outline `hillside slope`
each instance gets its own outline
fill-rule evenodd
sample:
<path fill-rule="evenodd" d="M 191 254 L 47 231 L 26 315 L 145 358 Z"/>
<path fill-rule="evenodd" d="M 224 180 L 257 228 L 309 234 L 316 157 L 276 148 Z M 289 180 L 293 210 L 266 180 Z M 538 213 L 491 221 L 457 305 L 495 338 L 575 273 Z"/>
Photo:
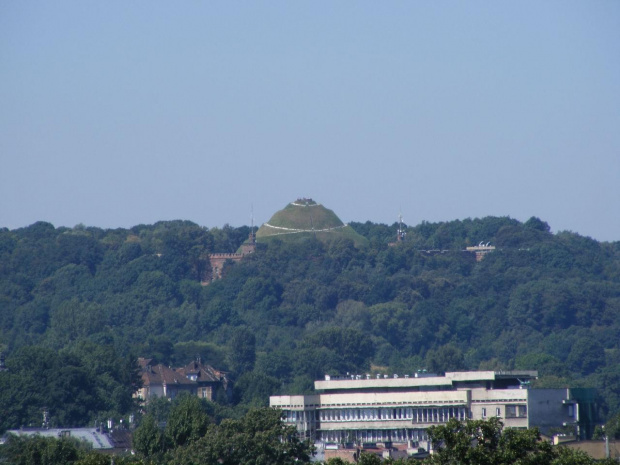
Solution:
<path fill-rule="evenodd" d="M 333 211 L 312 200 L 303 198 L 290 203 L 273 215 L 268 222 L 264 223 L 255 234 L 258 240 L 268 240 L 275 238 L 282 240 L 295 240 L 302 238 L 314 237 L 323 242 L 339 238 L 346 238 L 354 241 L 357 246 L 366 244 L 366 240 L 349 226 L 343 223 Z"/>
<path fill-rule="evenodd" d="M 187 221 L 163 222 L 126 229 L 56 228 L 46 222 L 15 230 L 0 229 L 0 351 L 5 351 L 12 378 L 0 376 L 0 386 L 11 386 L 0 390 L 0 412 L 13 411 L 10 416 L 0 415 L 0 429 L 40 421 L 40 407 L 62 408 L 60 397 L 48 395 L 49 386 L 41 385 L 40 395 L 28 399 L 28 406 L 20 406 L 19 386 L 27 392 L 30 381 L 22 367 L 31 366 L 43 347 L 63 356 L 45 355 L 53 366 L 83 377 L 93 369 L 122 383 L 124 378 L 118 361 L 114 367 L 99 363 L 98 350 L 109 350 L 121 357 L 132 354 L 156 359 L 166 364 L 184 364 L 198 354 L 214 367 L 230 371 L 235 381 L 235 403 L 241 406 L 265 404 L 268 394 L 306 392 L 315 378 L 334 372 L 410 373 L 421 368 L 435 370 L 528 368 L 541 371 L 540 386 L 595 386 L 601 394 L 601 415 L 620 414 L 620 242 L 603 243 L 568 232 L 550 234 L 548 225 L 535 217 L 524 223 L 512 219 L 493 217 L 409 226 L 403 243 L 390 248 L 398 226 L 356 222 L 350 226 L 369 243 L 360 249 L 344 236 L 324 243 L 311 235 L 302 241 L 260 241 L 256 253 L 225 269 L 223 279 L 203 288 L 199 282 L 210 252 L 235 251 L 248 236 L 249 228 L 204 228 Z M 119 391 L 118 403 L 84 410 L 84 424 L 113 409 L 120 415 L 131 408 Z M 490 241 L 497 249 L 479 262 L 464 247 Z M 100 385 L 83 384 L 89 394 L 75 399 L 92 399 Z"/>

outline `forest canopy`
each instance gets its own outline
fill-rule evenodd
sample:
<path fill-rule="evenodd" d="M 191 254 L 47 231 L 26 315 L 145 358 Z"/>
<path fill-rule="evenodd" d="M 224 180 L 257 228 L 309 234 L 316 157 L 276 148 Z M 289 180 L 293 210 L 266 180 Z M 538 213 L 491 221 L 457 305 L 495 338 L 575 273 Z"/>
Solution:
<path fill-rule="evenodd" d="M 82 226 L 57 228 L 43 221 L 16 230 L 0 229 L 0 351 L 5 352 L 8 371 L 0 373 L 0 430 L 41 423 L 41 407 L 49 407 L 52 424 L 77 427 L 107 416 L 123 417 L 136 409 L 130 395 L 137 383 L 135 359 L 139 356 L 182 367 L 197 355 L 212 366 L 230 372 L 235 384 L 232 410 L 264 406 L 272 394 L 309 392 L 313 381 L 327 373 L 411 373 L 423 368 L 438 372 L 466 369 L 539 369 L 538 386 L 585 386 L 599 388 L 601 422 L 620 414 L 620 242 L 602 243 L 572 232 L 551 233 L 547 223 L 535 217 L 523 223 L 503 216 L 407 226 L 405 240 L 392 247 L 399 224 L 351 223 L 354 230 L 368 240 L 362 247 L 345 238 L 323 241 L 310 237 L 295 241 L 270 240 L 240 262 L 226 264 L 222 279 L 205 286 L 200 283 L 209 277 L 208 253 L 236 251 L 251 231 L 246 227 L 205 228 L 188 221 L 167 221 L 125 229 L 104 229 Z M 479 261 L 464 248 L 484 241 L 497 248 Z"/>

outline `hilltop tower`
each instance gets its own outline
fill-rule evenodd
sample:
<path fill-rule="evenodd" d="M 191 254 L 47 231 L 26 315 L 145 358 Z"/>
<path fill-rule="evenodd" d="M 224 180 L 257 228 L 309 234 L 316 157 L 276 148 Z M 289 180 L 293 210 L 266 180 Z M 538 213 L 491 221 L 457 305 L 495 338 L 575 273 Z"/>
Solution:
<path fill-rule="evenodd" d="M 401 213 L 399 213 L 399 226 L 397 232 L 397 242 L 401 242 L 403 241 L 406 234 L 405 229 L 404 231 L 402 219 L 403 218 Z"/>
<path fill-rule="evenodd" d="M 400 212 L 398 217 L 399 223 L 397 233 L 396 242 L 392 242 L 388 243 L 388 246 L 395 246 L 404 241 L 406 234 L 405 228 L 403 222 L 403 218 L 401 213 Z"/>
<path fill-rule="evenodd" d="M 239 251 L 242 255 L 246 255 L 255 252 L 256 248 L 256 235 L 254 229 L 254 221 L 253 208 L 252 206 L 251 221 L 251 226 L 249 235 L 247 241 L 242 244 Z"/>

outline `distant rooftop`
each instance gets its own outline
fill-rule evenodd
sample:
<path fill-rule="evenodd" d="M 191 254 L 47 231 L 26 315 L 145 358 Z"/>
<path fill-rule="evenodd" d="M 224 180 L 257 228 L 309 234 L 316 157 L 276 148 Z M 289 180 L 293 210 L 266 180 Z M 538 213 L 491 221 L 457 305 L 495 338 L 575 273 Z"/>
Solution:
<path fill-rule="evenodd" d="M 84 441 L 92 446 L 92 448 L 97 450 L 106 449 L 113 449 L 115 446 L 109 435 L 96 428 L 24 428 L 17 430 L 8 430 L 6 434 L 12 434 L 18 436 L 36 436 L 56 438 L 68 437 Z"/>
<path fill-rule="evenodd" d="M 538 377 L 538 371 L 520 370 L 518 371 L 482 371 L 448 372 L 442 375 L 423 372 L 418 372 L 412 375 L 374 375 L 367 374 L 361 375 L 357 374 L 342 376 L 334 376 L 326 375 L 324 380 L 315 380 L 315 389 L 319 390 L 384 388 L 434 387 L 454 387 L 458 384 L 465 383 L 481 383 L 501 381 L 518 385 L 523 385 Z"/>

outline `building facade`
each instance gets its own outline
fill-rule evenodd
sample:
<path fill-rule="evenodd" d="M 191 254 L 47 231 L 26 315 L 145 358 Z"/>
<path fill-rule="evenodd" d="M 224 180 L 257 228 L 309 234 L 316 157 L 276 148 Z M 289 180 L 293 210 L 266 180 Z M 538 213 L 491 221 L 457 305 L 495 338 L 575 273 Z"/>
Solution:
<path fill-rule="evenodd" d="M 316 395 L 270 396 L 270 405 L 283 410 L 285 421 L 296 426 L 302 437 L 326 444 L 390 442 L 389 443 L 414 443 L 427 440 L 426 429 L 431 426 L 443 424 L 453 417 L 461 420 L 500 417 L 506 427 L 527 428 L 537 426 L 544 435 L 558 428 L 573 429 L 582 436 L 588 435 L 588 421 L 594 409 L 590 404 L 594 397 L 591 392 L 576 391 L 578 396 L 569 389 L 531 389 L 528 384 L 538 376 L 536 371 L 483 371 L 478 372 L 450 372 L 440 376 L 421 373 L 412 376 L 398 377 L 355 375 L 344 377 L 325 376 L 325 380 L 315 381 Z M 580 399 L 585 399 L 586 405 L 580 405 Z M 580 418 L 585 411 L 587 418 Z"/>
<path fill-rule="evenodd" d="M 227 398 L 232 398 L 232 386 L 225 373 L 215 369 L 209 365 L 205 364 L 198 358 L 184 367 L 174 369 L 162 364 L 153 364 L 151 359 L 138 358 L 141 374 L 142 386 L 134 393 L 134 397 L 146 402 L 155 397 L 164 397 L 173 399 L 184 392 L 211 401 L 215 400 L 215 394 L 220 389 Z"/>

